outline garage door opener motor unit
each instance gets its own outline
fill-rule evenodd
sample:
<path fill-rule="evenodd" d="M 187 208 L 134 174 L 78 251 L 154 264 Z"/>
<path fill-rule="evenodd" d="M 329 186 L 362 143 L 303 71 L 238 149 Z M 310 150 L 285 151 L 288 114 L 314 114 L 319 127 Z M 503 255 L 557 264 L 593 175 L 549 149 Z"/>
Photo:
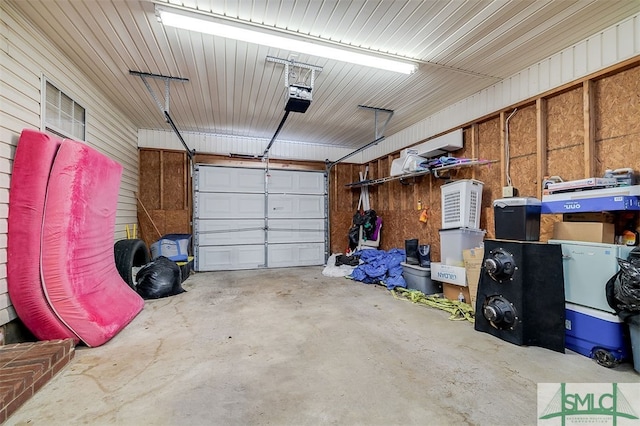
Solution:
<path fill-rule="evenodd" d="M 285 65 L 284 79 L 285 87 L 287 88 L 286 97 L 285 111 L 292 112 L 305 113 L 312 101 L 312 92 L 314 85 L 316 72 L 321 72 L 323 67 L 298 62 L 292 59 L 284 59 L 268 56 L 267 61 Z"/>

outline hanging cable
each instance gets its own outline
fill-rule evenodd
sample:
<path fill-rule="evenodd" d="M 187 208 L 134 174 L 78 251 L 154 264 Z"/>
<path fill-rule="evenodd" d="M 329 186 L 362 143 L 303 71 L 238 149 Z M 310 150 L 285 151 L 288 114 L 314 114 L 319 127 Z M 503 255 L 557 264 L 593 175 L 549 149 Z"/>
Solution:
<path fill-rule="evenodd" d="M 505 133 L 506 131 L 505 140 L 505 164 L 506 178 L 507 186 L 513 186 L 510 176 L 510 163 L 509 140 L 509 120 L 518 112 L 516 107 L 510 115 L 509 115 L 505 121 Z"/>

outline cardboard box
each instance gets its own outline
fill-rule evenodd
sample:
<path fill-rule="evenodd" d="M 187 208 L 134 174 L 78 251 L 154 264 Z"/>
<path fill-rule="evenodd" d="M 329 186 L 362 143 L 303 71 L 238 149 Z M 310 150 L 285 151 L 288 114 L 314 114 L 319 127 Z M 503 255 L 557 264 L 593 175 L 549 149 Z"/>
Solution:
<path fill-rule="evenodd" d="M 608 212 L 587 212 L 583 213 L 567 213 L 563 214 L 563 222 L 592 222 L 611 223 L 611 224 L 615 223 L 615 214 Z"/>
<path fill-rule="evenodd" d="M 478 286 L 480 278 L 481 270 L 484 254 L 484 248 L 475 248 L 473 249 L 468 249 L 463 251 L 463 255 L 466 272 L 467 285 L 470 297 L 470 301 L 466 302 L 474 306 L 476 301 Z"/>
<path fill-rule="evenodd" d="M 444 297 L 450 300 L 457 301 L 460 293 L 461 291 L 467 304 L 471 299 L 470 296 L 469 289 L 470 288 L 447 283 L 443 283 L 443 291 Z M 475 302 L 470 305 L 475 306 Z"/>
<path fill-rule="evenodd" d="M 464 267 L 447 265 L 437 262 L 431 262 L 431 279 L 439 282 L 455 284 L 461 286 L 466 286 L 466 272 Z"/>
<path fill-rule="evenodd" d="M 564 240 L 582 241 L 613 244 L 615 236 L 615 227 L 613 224 L 596 222 L 555 222 L 553 232 L 553 239 Z"/>

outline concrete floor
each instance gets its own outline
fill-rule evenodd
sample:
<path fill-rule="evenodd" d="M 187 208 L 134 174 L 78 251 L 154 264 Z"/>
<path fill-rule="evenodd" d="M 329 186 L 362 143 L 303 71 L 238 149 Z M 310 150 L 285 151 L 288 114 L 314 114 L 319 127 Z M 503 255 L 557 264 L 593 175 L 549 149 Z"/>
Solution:
<path fill-rule="evenodd" d="M 638 382 L 640 377 L 628 362 L 611 370 L 597 365 L 594 361 L 572 352 L 562 354 L 535 347 L 519 347 L 474 330 L 470 322 L 450 321 L 446 312 L 396 299 L 383 287 L 321 276 L 322 267 L 287 269 L 193 274 L 184 284 L 187 294 L 147 302 L 141 314 L 111 341 L 99 348 L 78 347 L 75 358 L 7 421 L 7 425 L 75 425 L 79 424 L 162 425 L 305 425 L 326 424 L 395 425 L 428 424 L 534 425 L 537 417 L 536 383 Z"/>

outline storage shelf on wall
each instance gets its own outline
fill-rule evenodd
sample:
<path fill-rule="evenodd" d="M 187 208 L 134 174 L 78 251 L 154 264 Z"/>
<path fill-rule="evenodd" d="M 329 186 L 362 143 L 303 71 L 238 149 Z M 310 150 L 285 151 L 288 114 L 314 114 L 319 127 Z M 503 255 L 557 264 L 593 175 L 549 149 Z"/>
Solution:
<path fill-rule="evenodd" d="M 496 160 L 481 160 L 475 159 L 458 163 L 441 166 L 422 171 L 410 173 L 405 173 L 400 175 L 384 177 L 376 179 L 365 180 L 347 184 L 344 186 L 351 188 L 357 188 L 385 183 L 386 182 L 397 180 L 412 178 L 429 174 L 433 174 L 437 178 L 442 177 L 439 175 L 443 172 L 467 167 L 490 164 L 498 161 Z"/>
<path fill-rule="evenodd" d="M 547 195 L 543 195 L 541 209 L 541 213 L 546 214 L 613 211 L 640 210 L 640 185 L 635 185 L 631 186 L 622 186 L 611 188 L 578 191 Z"/>

